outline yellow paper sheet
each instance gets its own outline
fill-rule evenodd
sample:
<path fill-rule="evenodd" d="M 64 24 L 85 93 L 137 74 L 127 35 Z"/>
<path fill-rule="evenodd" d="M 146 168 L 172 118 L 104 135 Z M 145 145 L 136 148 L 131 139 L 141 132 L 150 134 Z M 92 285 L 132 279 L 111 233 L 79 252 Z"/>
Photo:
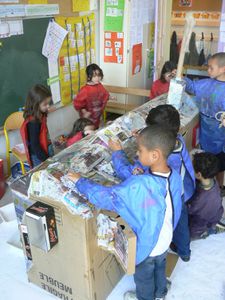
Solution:
<path fill-rule="evenodd" d="M 90 1 L 88 0 L 73 0 L 73 11 L 76 12 L 85 11 L 89 11 L 90 9 Z"/>

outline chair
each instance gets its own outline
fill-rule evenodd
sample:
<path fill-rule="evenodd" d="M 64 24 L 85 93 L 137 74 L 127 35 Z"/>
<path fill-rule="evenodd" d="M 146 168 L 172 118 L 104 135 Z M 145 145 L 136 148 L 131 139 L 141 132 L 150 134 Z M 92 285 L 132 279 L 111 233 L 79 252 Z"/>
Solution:
<path fill-rule="evenodd" d="M 20 163 L 22 174 L 25 174 L 25 169 L 24 164 L 27 160 L 26 154 L 25 151 L 23 144 L 21 144 L 15 145 L 12 149 L 10 146 L 10 142 L 9 138 L 8 131 L 21 129 L 20 128 L 24 120 L 23 116 L 23 112 L 18 111 L 20 112 L 15 112 L 8 116 L 4 124 L 4 133 L 6 141 L 6 154 L 7 162 L 8 176 L 12 175 L 11 174 L 11 171 L 10 154 L 14 155 L 19 161 Z"/>

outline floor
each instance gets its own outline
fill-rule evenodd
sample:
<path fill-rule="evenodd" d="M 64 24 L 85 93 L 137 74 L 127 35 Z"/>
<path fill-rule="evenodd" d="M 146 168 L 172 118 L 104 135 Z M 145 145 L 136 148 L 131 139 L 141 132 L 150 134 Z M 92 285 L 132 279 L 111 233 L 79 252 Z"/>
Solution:
<path fill-rule="evenodd" d="M 191 262 L 185 263 L 179 260 L 171 277 L 172 283 L 172 287 L 165 300 L 225 300 L 225 233 L 211 236 L 205 240 L 194 241 L 191 245 L 192 253 Z M 7 300 L 23 300 L 25 299 L 40 300 L 58 299 L 32 284 L 27 282 L 24 259 L 22 250 L 8 243 L 13 241 L 18 240 L 18 233 L 13 204 L 4 205 L 12 201 L 8 190 L 5 197 L 0 200 L 0 215 L 4 219 L 0 224 L 0 291 L 0 299 Z M 123 278 L 108 297 L 107 300 L 122 300 L 125 291 L 134 289 L 133 276 L 125 276 Z"/>

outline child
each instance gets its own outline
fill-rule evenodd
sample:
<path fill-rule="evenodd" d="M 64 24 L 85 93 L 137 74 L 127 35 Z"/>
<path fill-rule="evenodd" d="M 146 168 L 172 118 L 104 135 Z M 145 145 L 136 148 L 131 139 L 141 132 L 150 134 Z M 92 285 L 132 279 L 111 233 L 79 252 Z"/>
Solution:
<path fill-rule="evenodd" d="M 49 106 L 51 99 L 51 92 L 45 86 L 41 85 L 35 85 L 29 92 L 26 100 L 24 112 L 24 121 L 22 125 L 20 130 L 26 153 L 27 158 L 29 163 L 31 167 L 35 167 L 45 160 L 53 154 L 51 142 L 48 139 L 47 117 Z"/>
<path fill-rule="evenodd" d="M 90 64 L 86 69 L 87 80 L 87 84 L 83 87 L 82 87 L 80 91 L 77 95 L 73 103 L 75 108 L 79 113 L 81 118 L 87 118 L 91 120 L 94 124 L 96 129 L 99 127 L 100 121 L 102 115 L 107 102 L 109 99 L 109 94 L 100 82 L 103 78 L 103 72 L 98 65 L 94 64 Z"/>
<path fill-rule="evenodd" d="M 75 121 L 75 122 L 72 130 L 68 137 L 67 142 L 67 147 L 77 142 L 86 136 L 94 132 L 94 125 L 92 121 L 88 119 L 84 118 L 81 118 Z"/>
<path fill-rule="evenodd" d="M 166 61 L 161 71 L 161 74 L 160 79 L 159 79 L 154 82 L 153 82 L 150 93 L 150 99 L 152 99 L 163 94 L 168 92 L 169 91 L 169 87 L 170 81 L 172 78 L 176 76 L 176 64 L 170 61 Z"/>
<path fill-rule="evenodd" d="M 169 130 L 171 130 L 176 138 L 176 144 L 175 148 L 171 154 L 168 159 L 168 164 L 179 172 L 182 178 L 182 191 L 183 205 L 180 219 L 176 228 L 174 232 L 173 238 L 173 242 L 171 245 L 171 249 L 178 253 L 183 261 L 189 261 L 190 257 L 190 237 L 188 225 L 188 217 L 187 208 L 185 203 L 191 198 L 194 193 L 195 189 L 195 178 L 194 171 L 190 157 L 186 147 L 185 142 L 182 136 L 178 133 L 180 128 L 180 116 L 178 111 L 171 105 L 160 105 L 151 110 L 146 120 L 146 125 L 156 125 L 167 128 Z"/>
<path fill-rule="evenodd" d="M 186 82 L 186 91 L 192 94 L 196 95 L 196 98 L 199 104 L 200 112 L 200 144 L 203 150 L 211 153 L 216 154 L 220 162 L 220 173 L 218 176 L 218 181 L 223 193 L 225 192 L 223 185 L 223 181 L 225 166 L 225 127 L 223 126 L 219 127 L 220 123 L 216 118 L 217 113 L 225 110 L 225 97 L 224 99 L 225 91 L 225 53 L 216 53 L 209 59 L 208 64 L 208 73 L 211 78 L 196 81 L 192 81 L 188 78 L 184 78 Z"/>
<path fill-rule="evenodd" d="M 223 214 L 222 197 L 221 199 L 220 190 L 218 184 L 214 178 L 218 172 L 219 165 L 218 164 L 218 160 L 216 156 L 212 154 L 202 152 L 204 153 L 195 153 L 193 163 L 197 180 L 198 180 L 197 189 L 194 195 L 188 203 L 189 224 L 190 230 L 191 238 L 196 238 L 205 237 L 215 230 L 216 225 L 220 220 Z"/>
<path fill-rule="evenodd" d="M 138 137 L 138 154 L 140 162 L 147 169 L 140 171 L 138 162 L 134 165 L 130 165 L 124 151 L 123 152 L 120 143 L 116 142 L 110 141 L 109 146 L 113 151 L 112 158 L 115 170 L 118 176 L 123 178 L 123 171 L 127 179 L 120 184 L 110 187 L 105 187 L 95 183 L 89 179 L 81 178 L 79 174 L 69 174 L 70 180 L 76 181 L 76 186 L 79 191 L 88 198 L 90 202 L 100 208 L 114 211 L 120 215 L 129 225 L 135 233 L 137 237 L 136 260 L 136 268 L 134 277 L 136 285 L 136 296 L 130 292 L 126 294 L 125 299 L 152 300 L 156 298 L 163 299 L 167 292 L 165 272 L 167 250 L 172 239 L 172 232 L 178 221 L 181 209 L 181 179 L 178 173 L 174 170 L 169 168 L 167 164 L 167 158 L 174 147 L 175 143 L 175 138 L 171 132 L 157 126 L 150 126 L 142 131 Z"/>

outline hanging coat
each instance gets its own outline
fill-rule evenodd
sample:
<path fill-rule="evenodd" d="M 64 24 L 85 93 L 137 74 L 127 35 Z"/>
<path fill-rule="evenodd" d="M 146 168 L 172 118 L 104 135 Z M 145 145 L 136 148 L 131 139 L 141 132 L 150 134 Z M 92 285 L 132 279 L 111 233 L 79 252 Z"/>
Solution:
<path fill-rule="evenodd" d="M 158 240 L 161 229 L 163 225 L 166 207 L 165 199 L 167 192 L 167 183 L 171 194 L 171 198 L 173 210 L 173 227 L 175 228 L 179 219 L 181 210 L 181 179 L 179 175 L 175 170 L 171 170 L 169 177 L 166 177 L 150 173 L 149 171 L 142 175 L 130 175 L 125 181 L 120 184 L 110 187 L 105 187 L 95 183 L 89 179 L 81 178 L 76 184 L 77 189 L 92 203 L 98 208 L 114 211 L 120 215 L 125 220 L 137 236 L 136 261 L 136 265 L 145 260 L 150 254 L 154 248 Z M 113 153 L 114 159 L 114 167 L 116 172 L 121 168 L 137 167 L 130 165 L 123 151 L 117 151 Z"/>
<path fill-rule="evenodd" d="M 178 55 L 177 40 L 177 36 L 175 31 L 174 31 L 171 37 L 170 52 L 170 61 L 174 62 L 176 64 L 178 63 L 179 53 Z"/>
<path fill-rule="evenodd" d="M 189 49 L 190 53 L 189 54 L 189 64 L 194 66 L 198 65 L 199 57 L 199 56 L 196 45 L 196 34 L 193 32 L 192 32 L 189 44 Z"/>

